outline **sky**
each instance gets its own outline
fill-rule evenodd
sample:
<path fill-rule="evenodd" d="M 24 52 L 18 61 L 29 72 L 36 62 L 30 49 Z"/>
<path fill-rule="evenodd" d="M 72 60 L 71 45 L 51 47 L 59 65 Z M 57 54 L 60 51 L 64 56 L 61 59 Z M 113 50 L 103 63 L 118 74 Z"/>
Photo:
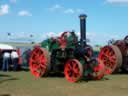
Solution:
<path fill-rule="evenodd" d="M 79 34 L 80 30 L 79 17 L 80 14 L 86 14 L 87 16 L 87 25 L 86 23 L 87 31 L 87 38 L 88 38 L 90 42 L 87 42 L 91 45 L 97 45 L 95 44 L 106 45 L 108 41 L 108 40 L 113 39 L 117 40 L 118 39 L 123 39 L 127 34 L 128 36 L 128 0 L 0 0 L 0 42 L 29 42 L 33 41 L 36 42 L 40 42 L 45 39 L 52 36 L 59 36 L 61 32 L 75 30 L 76 34 Z M 8 36 L 8 33 L 12 34 Z"/>

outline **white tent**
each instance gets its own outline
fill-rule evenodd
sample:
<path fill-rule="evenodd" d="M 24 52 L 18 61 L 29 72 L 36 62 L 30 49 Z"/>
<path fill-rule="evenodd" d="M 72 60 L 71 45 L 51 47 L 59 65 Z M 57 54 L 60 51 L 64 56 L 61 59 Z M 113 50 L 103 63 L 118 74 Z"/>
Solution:
<path fill-rule="evenodd" d="M 0 44 L 0 49 L 3 50 L 11 50 L 15 49 L 13 46 L 5 44 Z"/>

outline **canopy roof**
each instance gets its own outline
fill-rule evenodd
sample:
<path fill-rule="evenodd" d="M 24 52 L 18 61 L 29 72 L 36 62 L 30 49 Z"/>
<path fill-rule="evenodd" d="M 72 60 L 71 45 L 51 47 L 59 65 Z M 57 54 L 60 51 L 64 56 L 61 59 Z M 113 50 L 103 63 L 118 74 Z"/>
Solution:
<path fill-rule="evenodd" d="M 0 44 L 0 49 L 3 50 L 11 50 L 15 49 L 13 46 L 5 44 Z"/>

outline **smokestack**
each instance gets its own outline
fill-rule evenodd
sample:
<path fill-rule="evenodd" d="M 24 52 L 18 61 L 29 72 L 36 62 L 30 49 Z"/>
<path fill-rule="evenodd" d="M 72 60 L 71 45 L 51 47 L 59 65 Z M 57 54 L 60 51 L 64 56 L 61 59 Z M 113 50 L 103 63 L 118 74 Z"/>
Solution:
<path fill-rule="evenodd" d="M 81 38 L 80 36 L 80 41 L 82 45 L 82 46 L 86 46 L 86 21 L 87 15 L 86 14 L 82 14 L 79 16 L 80 20 L 80 34 Z"/>

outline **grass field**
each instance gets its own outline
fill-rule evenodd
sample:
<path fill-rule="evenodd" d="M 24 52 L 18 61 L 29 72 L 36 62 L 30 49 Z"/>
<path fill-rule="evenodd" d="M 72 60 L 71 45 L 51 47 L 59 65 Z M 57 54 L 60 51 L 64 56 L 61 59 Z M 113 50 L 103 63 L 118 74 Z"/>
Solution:
<path fill-rule="evenodd" d="M 64 77 L 50 77 L 37 79 L 33 77 L 30 73 L 31 72 L 0 72 L 0 96 L 128 96 L 128 75 L 114 75 L 105 77 L 105 79 L 98 81 L 81 81 L 77 83 L 70 83 L 66 81 Z"/>

